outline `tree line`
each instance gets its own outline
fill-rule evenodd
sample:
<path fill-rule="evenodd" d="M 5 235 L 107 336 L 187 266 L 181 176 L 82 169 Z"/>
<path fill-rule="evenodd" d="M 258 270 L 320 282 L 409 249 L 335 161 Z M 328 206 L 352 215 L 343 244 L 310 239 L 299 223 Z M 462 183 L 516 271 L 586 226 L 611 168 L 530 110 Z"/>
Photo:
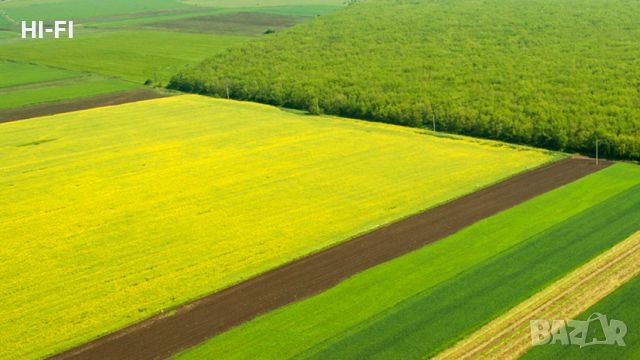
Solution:
<path fill-rule="evenodd" d="M 600 155 L 612 158 L 640 160 L 640 2 L 632 0 L 487 0 L 483 1 L 415 0 L 372 0 L 356 4 L 278 33 L 241 45 L 192 67 L 186 67 L 172 78 L 169 87 L 183 91 L 257 102 L 360 119 L 418 127 L 430 128 L 435 120 L 436 130 L 558 150 L 591 154 L 595 152 L 595 141 L 600 142 Z"/>

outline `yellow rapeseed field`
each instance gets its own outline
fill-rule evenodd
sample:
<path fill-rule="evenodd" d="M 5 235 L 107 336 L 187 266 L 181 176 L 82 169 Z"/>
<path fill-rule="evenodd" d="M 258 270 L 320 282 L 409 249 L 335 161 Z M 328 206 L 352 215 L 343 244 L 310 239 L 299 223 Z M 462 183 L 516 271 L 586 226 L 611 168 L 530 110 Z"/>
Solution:
<path fill-rule="evenodd" d="M 314 251 L 466 193 L 513 174 L 558 158 L 550 153 L 487 142 L 448 139 L 425 135 L 418 131 L 329 117 L 299 116 L 268 106 L 190 96 L 168 98 L 9 123 L 0 126 L 0 358 L 33 359 L 56 353 L 189 300 L 202 296 Z"/>

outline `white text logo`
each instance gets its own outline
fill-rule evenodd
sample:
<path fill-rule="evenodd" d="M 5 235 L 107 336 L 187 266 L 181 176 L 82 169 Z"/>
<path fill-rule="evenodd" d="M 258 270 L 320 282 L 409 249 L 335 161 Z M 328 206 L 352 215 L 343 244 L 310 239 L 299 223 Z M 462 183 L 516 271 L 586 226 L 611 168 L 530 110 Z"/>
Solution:
<path fill-rule="evenodd" d="M 626 346 L 623 338 L 627 333 L 627 327 L 625 323 L 621 321 L 612 319 L 609 323 L 606 316 L 599 313 L 593 313 L 586 321 L 570 320 L 554 320 L 551 324 L 546 320 L 534 320 L 530 321 L 530 327 L 533 346 L 538 346 L 550 344 L 553 345 L 558 342 L 564 345 L 577 345 L 581 347 L 585 347 L 595 345 L 611 345 Z M 566 328 L 572 328 L 570 332 Z"/>
<path fill-rule="evenodd" d="M 49 28 L 45 29 L 44 26 L 43 21 L 31 21 L 31 27 L 27 27 L 27 22 L 22 20 L 22 38 L 27 38 L 27 33 L 31 33 L 31 38 L 43 38 L 45 32 L 48 33 L 54 33 L 55 38 L 59 38 L 60 32 L 68 31 L 68 37 L 73 39 L 73 21 L 68 21 L 68 30 L 63 26 L 67 25 L 67 21 L 54 21 L 54 28 Z"/>

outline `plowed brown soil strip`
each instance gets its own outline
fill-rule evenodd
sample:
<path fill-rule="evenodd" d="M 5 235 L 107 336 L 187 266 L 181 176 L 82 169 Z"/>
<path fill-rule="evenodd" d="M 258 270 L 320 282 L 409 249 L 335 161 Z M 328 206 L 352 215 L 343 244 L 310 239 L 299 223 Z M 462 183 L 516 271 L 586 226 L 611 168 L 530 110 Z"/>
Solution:
<path fill-rule="evenodd" d="M 514 308 L 505 314 L 437 356 L 436 359 L 516 359 L 532 347 L 530 327 L 530 321 L 540 319 L 547 321 L 573 319 L 632 278 L 640 274 L 640 231 L 632 236 Z"/>
<path fill-rule="evenodd" d="M 137 360 L 165 358 L 182 350 L 199 344 L 212 337 L 270 311 L 329 289 L 345 279 L 362 271 L 418 249 L 426 245 L 451 235 L 481 220 L 597 171 L 612 164 L 602 161 L 598 167 L 593 160 L 571 158 L 563 160 L 519 175 L 471 194 L 300 259 L 175 309 L 175 314 L 171 316 L 159 315 L 107 335 L 53 357 L 53 359 L 100 359 Z"/>
<path fill-rule="evenodd" d="M 171 95 L 150 89 L 138 89 L 127 91 L 107 94 L 83 98 L 44 103 L 15 108 L 0 110 L 0 123 L 4 123 L 14 121 L 32 118 L 95 108 L 122 104 L 171 96 Z"/>

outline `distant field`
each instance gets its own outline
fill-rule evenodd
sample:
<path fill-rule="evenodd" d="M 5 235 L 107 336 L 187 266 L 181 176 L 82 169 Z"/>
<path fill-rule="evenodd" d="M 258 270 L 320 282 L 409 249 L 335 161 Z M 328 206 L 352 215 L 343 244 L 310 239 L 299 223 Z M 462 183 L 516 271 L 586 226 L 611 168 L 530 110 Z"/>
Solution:
<path fill-rule="evenodd" d="M 625 237 L 625 233 L 639 226 L 632 218 L 639 216 L 640 167 L 628 165 L 615 165 L 480 222 L 450 237 L 356 275 L 330 290 L 311 298 L 282 308 L 220 335 L 199 347 L 189 350 L 175 357 L 179 359 L 223 358 L 228 359 L 264 358 L 268 359 L 303 358 L 416 358 L 435 353 L 497 314 L 501 313 L 570 269 L 578 266 Z"/>
<path fill-rule="evenodd" d="M 495 143 L 445 139 L 399 128 L 338 119 L 299 116 L 267 106 L 217 100 L 196 96 L 183 96 L 15 122 L 0 125 L 0 236 L 3 240 L 0 296 L 6 300 L 0 310 L 0 357 L 37 358 L 65 349 L 187 301 L 209 293 L 358 234 L 464 194 L 557 157 L 541 151 L 503 146 Z"/>
<path fill-rule="evenodd" d="M 316 17 L 315 16 L 328 14 L 342 8 L 342 6 L 322 5 L 284 5 L 282 6 L 256 7 L 254 8 L 248 7 L 245 11 L 274 14 L 298 16 Z"/>
<path fill-rule="evenodd" d="M 6 19 L 0 14 L 0 28 L 8 28 L 14 25 L 14 24 Z M 3 33 L 4 33 L 4 31 L 0 31 L 0 34 Z M 0 39 L 1 37 L 2 39 L 2 35 L 0 35 Z"/>
<path fill-rule="evenodd" d="M 277 31 L 311 20 L 307 17 L 292 16 L 258 13 L 241 12 L 236 13 L 198 17 L 142 24 L 132 27 L 136 29 L 162 31 L 171 31 L 193 33 L 225 35 L 244 36 L 262 36 L 264 32 L 270 29 Z"/>
<path fill-rule="evenodd" d="M 0 47 L 0 58 L 51 65 L 71 69 L 89 71 L 142 82 L 148 79 L 154 79 L 154 71 L 158 82 L 166 83 L 171 76 L 180 68 L 250 39 L 245 37 L 144 31 L 124 31 L 120 32 L 109 32 L 83 36 L 72 39 L 52 39 L 5 45 Z"/>
<path fill-rule="evenodd" d="M 165 21 L 184 19 L 207 16 L 227 14 L 232 14 L 246 12 L 267 14 L 297 16 L 306 17 L 313 17 L 330 13 L 342 7 L 323 5 L 294 5 L 292 6 L 252 7 L 242 8 L 232 8 L 210 9 L 194 12 L 172 13 L 168 14 L 148 15 L 115 20 L 108 20 L 97 22 L 90 22 L 82 25 L 88 27 L 97 28 L 120 27 L 160 22 Z"/>
<path fill-rule="evenodd" d="M 317 5 L 345 6 L 346 0 L 181 0 L 186 4 L 201 6 L 222 7 L 250 7 L 273 6 L 298 5 L 308 6 Z"/>
<path fill-rule="evenodd" d="M 0 88 L 29 84 L 44 82 L 77 77 L 82 76 L 86 76 L 86 74 L 58 69 L 42 66 L 20 63 L 0 61 L 0 74 L 3 74 L 0 78 Z"/>
<path fill-rule="evenodd" d="M 22 35 L 14 32 L 4 31 L 0 31 L 0 39 L 4 38 L 17 37 L 18 37 Z M 0 17 L 0 26 L 4 25 L 3 24 L 2 22 L 4 19 Z"/>
<path fill-rule="evenodd" d="M 102 0 L 14 0 L 0 3 L 0 10 L 3 10 L 9 17 L 18 22 L 25 21 L 43 21 L 72 20 L 99 16 L 163 10 L 186 8 L 191 6 L 176 0 L 110 0 L 106 1 Z"/>
<path fill-rule="evenodd" d="M 40 103 L 78 98 L 141 88 L 141 85 L 134 84 L 118 80 L 103 80 L 105 81 L 92 82 L 62 86 L 50 87 L 25 91 L 15 92 L 4 94 L 0 94 L 0 109 L 5 109 Z"/>
<path fill-rule="evenodd" d="M 640 358 L 640 311 L 640 275 L 628 282 L 587 310 L 575 319 L 585 321 L 594 313 L 606 314 L 609 322 L 612 319 L 623 321 L 628 326 L 628 332 L 624 339 L 626 347 L 606 345 L 590 346 L 581 348 L 577 346 L 564 346 L 560 344 L 539 346 L 534 348 L 528 353 L 521 357 L 522 360 L 547 359 L 578 359 L 582 360 L 617 359 L 636 359 Z M 598 323 L 590 323 L 588 342 L 591 342 L 593 337 L 604 341 L 604 335 Z"/>

